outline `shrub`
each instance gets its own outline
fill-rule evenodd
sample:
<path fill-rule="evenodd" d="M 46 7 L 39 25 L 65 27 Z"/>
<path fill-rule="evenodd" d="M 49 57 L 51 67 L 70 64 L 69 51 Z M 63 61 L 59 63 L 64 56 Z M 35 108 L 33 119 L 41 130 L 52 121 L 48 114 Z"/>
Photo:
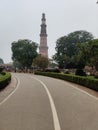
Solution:
<path fill-rule="evenodd" d="M 98 79 L 98 75 L 93 76 L 97 79 Z"/>
<path fill-rule="evenodd" d="M 77 69 L 75 75 L 84 76 L 86 76 L 86 73 L 82 70 L 84 69 Z"/>
<path fill-rule="evenodd" d="M 64 70 L 64 74 L 70 74 L 69 70 Z"/>
<path fill-rule="evenodd" d="M 4 67 L 0 66 L 0 73 L 3 71 Z"/>
<path fill-rule="evenodd" d="M 3 75 L 7 74 L 5 72 L 1 72 L 0 74 Z"/>
<path fill-rule="evenodd" d="M 0 89 L 2 89 L 6 87 L 11 80 L 11 74 L 9 73 L 5 73 L 5 75 L 0 75 Z"/>
<path fill-rule="evenodd" d="M 94 90 L 98 91 L 98 79 L 91 78 L 87 77 L 74 75 L 68 74 L 55 73 L 43 72 L 37 72 L 34 74 L 40 75 L 47 76 L 60 79 L 65 80 L 79 84 L 87 87 Z"/>
<path fill-rule="evenodd" d="M 46 69 L 45 72 L 51 72 L 60 73 L 60 70 L 56 68 L 52 69 Z"/>
<path fill-rule="evenodd" d="M 97 79 L 98 79 L 98 72 L 96 72 L 97 73 L 93 76 Z"/>

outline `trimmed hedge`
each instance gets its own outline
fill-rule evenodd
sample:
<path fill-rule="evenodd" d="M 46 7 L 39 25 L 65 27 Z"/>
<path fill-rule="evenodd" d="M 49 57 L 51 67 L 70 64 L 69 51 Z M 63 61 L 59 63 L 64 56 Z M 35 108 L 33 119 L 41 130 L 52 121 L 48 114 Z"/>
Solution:
<path fill-rule="evenodd" d="M 11 80 L 11 74 L 9 73 L 5 73 L 5 75 L 1 74 L 0 75 L 0 89 L 2 89 L 6 87 L 9 83 Z"/>
<path fill-rule="evenodd" d="M 98 91 L 98 79 L 95 79 L 87 77 L 79 76 L 68 74 L 55 73 L 43 72 L 35 72 L 35 74 L 40 75 L 47 76 L 60 79 L 69 81 L 75 83 L 82 85 L 94 90 Z"/>

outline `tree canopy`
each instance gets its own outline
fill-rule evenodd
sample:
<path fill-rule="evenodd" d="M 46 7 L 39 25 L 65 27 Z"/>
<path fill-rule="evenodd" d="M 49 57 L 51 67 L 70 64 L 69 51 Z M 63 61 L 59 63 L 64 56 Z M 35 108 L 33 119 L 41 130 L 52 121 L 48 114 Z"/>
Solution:
<path fill-rule="evenodd" d="M 93 39 L 93 35 L 90 33 L 86 31 L 82 30 L 79 31 L 76 31 L 71 33 L 66 36 L 64 36 L 60 38 L 56 41 L 56 46 L 55 50 L 56 48 L 56 53 L 53 57 L 56 62 L 58 63 L 60 68 L 70 67 L 71 68 L 76 66 L 76 63 L 78 52 L 79 54 L 77 44 L 80 43 L 82 44 L 89 41 Z"/>
<path fill-rule="evenodd" d="M 49 63 L 49 62 L 48 58 L 45 57 L 39 54 L 33 61 L 33 65 L 34 65 L 40 68 L 40 69 L 44 69 L 43 70 L 48 67 Z"/>
<path fill-rule="evenodd" d="M 93 67 L 93 65 L 96 69 L 97 71 L 98 69 L 98 39 L 93 39 L 95 40 L 92 40 L 82 45 L 80 43 L 78 47 L 79 47 L 78 60 L 82 62 L 82 63 L 86 63 L 85 64 Z"/>
<path fill-rule="evenodd" d="M 12 43 L 12 48 L 11 46 L 12 52 L 12 58 L 14 62 L 15 63 L 17 63 L 15 64 L 21 67 L 22 68 L 26 68 L 24 67 L 30 68 L 32 64 L 33 59 L 37 56 L 37 47 L 38 47 L 37 43 L 30 41 L 32 40 L 25 39 L 23 40 L 19 40 Z"/>
<path fill-rule="evenodd" d="M 4 64 L 3 59 L 0 58 L 0 64 Z"/>
<path fill-rule="evenodd" d="M 84 30 L 78 30 L 80 31 L 75 31 L 69 34 L 68 34 L 67 38 L 69 43 L 82 43 L 87 42 L 93 39 L 94 38 L 92 34 L 91 33 Z"/>

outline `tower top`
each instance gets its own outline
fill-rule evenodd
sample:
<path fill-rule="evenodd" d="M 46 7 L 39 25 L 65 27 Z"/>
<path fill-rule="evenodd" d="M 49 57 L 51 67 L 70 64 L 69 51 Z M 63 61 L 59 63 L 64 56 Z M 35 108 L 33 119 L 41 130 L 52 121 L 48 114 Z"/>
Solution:
<path fill-rule="evenodd" d="M 42 18 L 41 29 L 40 36 L 47 36 L 46 27 L 46 22 L 45 13 L 42 13 Z"/>
<path fill-rule="evenodd" d="M 46 24 L 46 22 L 45 13 L 42 13 L 42 24 Z"/>
<path fill-rule="evenodd" d="M 42 14 L 42 19 L 45 19 L 45 13 Z"/>

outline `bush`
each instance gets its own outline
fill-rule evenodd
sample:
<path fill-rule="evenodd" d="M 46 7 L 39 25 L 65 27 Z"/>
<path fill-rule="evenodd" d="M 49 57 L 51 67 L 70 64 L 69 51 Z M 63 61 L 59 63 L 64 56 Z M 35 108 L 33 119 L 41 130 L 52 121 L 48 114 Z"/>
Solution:
<path fill-rule="evenodd" d="M 11 80 L 11 74 L 9 73 L 5 73 L 5 75 L 0 75 L 0 89 L 2 89 L 6 87 L 9 83 Z"/>
<path fill-rule="evenodd" d="M 86 76 L 86 73 L 82 70 L 84 69 L 77 69 L 75 75 L 84 76 Z"/>
<path fill-rule="evenodd" d="M 64 74 L 70 74 L 69 70 L 64 70 Z"/>
<path fill-rule="evenodd" d="M 0 66 L 0 73 L 3 71 L 4 67 Z"/>
<path fill-rule="evenodd" d="M 98 72 L 96 72 L 97 73 L 93 76 L 97 79 L 98 79 Z"/>
<path fill-rule="evenodd" d="M 1 72 L 0 74 L 3 75 L 7 74 L 5 72 Z"/>
<path fill-rule="evenodd" d="M 65 80 L 79 84 L 87 87 L 94 90 L 98 91 L 98 79 L 91 78 L 87 77 L 80 76 L 68 74 L 55 73 L 43 72 L 37 72 L 34 74 L 40 75 L 47 76 L 60 79 Z"/>
<path fill-rule="evenodd" d="M 45 72 L 51 72 L 60 73 L 60 70 L 56 68 L 52 69 L 46 69 Z"/>
<path fill-rule="evenodd" d="M 98 75 L 93 76 L 97 79 L 98 79 Z"/>

